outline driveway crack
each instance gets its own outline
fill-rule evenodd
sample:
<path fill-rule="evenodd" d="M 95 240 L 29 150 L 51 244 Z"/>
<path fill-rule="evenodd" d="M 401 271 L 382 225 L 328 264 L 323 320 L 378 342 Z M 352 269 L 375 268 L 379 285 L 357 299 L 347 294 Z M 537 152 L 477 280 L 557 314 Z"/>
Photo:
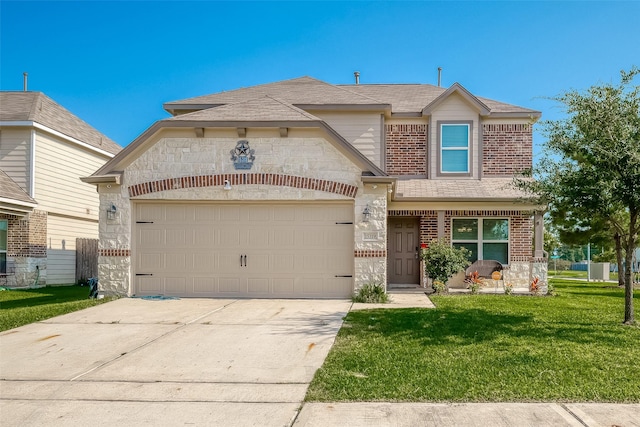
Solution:
<path fill-rule="evenodd" d="M 161 339 L 179 331 L 184 328 L 192 324 L 209 315 L 222 310 L 239 301 L 234 299 L 232 302 L 223 306 L 210 311 L 177 327 L 158 336 L 134 348 L 100 364 L 84 372 L 77 375 L 68 381 L 75 381 L 118 360 L 126 355 L 133 353 Z"/>

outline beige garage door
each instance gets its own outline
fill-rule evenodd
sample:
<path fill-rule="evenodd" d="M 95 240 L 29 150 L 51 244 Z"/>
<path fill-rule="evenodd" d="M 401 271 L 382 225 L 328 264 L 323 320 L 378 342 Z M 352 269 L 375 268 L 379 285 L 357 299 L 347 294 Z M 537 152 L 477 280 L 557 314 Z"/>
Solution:
<path fill-rule="evenodd" d="M 133 255 L 134 291 L 136 295 L 153 295 L 207 297 L 313 298 L 350 297 L 353 287 L 353 205 L 349 203 L 297 204 L 261 204 L 147 203 L 139 202 L 134 205 L 135 214 Z"/>

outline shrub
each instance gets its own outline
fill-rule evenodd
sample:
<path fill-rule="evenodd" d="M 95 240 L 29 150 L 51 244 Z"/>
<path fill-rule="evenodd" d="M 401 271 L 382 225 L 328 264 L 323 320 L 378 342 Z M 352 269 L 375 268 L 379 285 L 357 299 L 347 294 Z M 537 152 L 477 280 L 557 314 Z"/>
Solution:
<path fill-rule="evenodd" d="M 385 303 L 389 302 L 389 297 L 385 290 L 383 285 L 379 283 L 370 283 L 362 286 L 352 298 L 353 302 L 364 303 Z"/>
<path fill-rule="evenodd" d="M 438 294 L 445 293 L 447 289 L 445 284 L 442 282 L 438 280 L 434 280 L 432 286 L 436 294 Z"/>
<path fill-rule="evenodd" d="M 554 296 L 556 295 L 555 286 L 553 283 L 549 282 L 547 286 L 547 293 L 546 295 L 550 296 Z"/>
<path fill-rule="evenodd" d="M 464 248 L 457 249 L 453 247 L 443 239 L 439 239 L 431 242 L 428 248 L 423 250 L 422 254 L 422 258 L 425 262 L 425 270 L 428 276 L 435 281 L 441 282 L 446 286 L 449 279 L 455 274 L 467 267 L 470 263 L 468 260 L 469 251 Z"/>
<path fill-rule="evenodd" d="M 474 271 L 465 281 L 467 284 L 467 288 L 470 289 L 472 294 L 477 294 L 481 285 L 482 285 L 482 280 L 480 279 L 478 271 Z"/>
<path fill-rule="evenodd" d="M 505 295 L 511 295 L 513 291 L 513 284 L 511 283 L 505 283 L 504 286 L 504 291 Z"/>

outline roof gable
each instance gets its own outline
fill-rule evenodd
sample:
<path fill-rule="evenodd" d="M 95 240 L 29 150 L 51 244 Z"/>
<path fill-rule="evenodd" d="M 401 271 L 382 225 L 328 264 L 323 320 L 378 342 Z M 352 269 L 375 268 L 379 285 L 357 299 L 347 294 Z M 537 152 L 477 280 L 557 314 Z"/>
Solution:
<path fill-rule="evenodd" d="M 167 128 L 191 128 L 195 129 L 210 128 L 240 127 L 267 128 L 281 127 L 294 128 L 317 128 L 325 134 L 327 140 L 365 172 L 378 176 L 387 176 L 384 172 L 325 122 L 319 118 L 281 100 L 268 96 L 264 96 L 228 105 L 218 106 L 173 117 L 158 121 L 144 132 L 135 140 L 91 176 L 83 179 L 84 182 L 100 183 L 102 179 L 112 181 L 114 176 L 130 164 L 150 147 L 155 135 Z"/>
<path fill-rule="evenodd" d="M 25 121 L 34 122 L 108 153 L 115 154 L 122 149 L 119 145 L 48 97 L 40 92 L 1 91 L 0 96 L 0 121 Z"/>
<path fill-rule="evenodd" d="M 489 107 L 472 94 L 457 82 L 450 87 L 427 105 L 426 105 L 422 111 L 426 115 L 430 115 L 435 110 L 447 99 L 456 93 L 471 105 L 483 116 L 489 115 L 491 111 Z"/>

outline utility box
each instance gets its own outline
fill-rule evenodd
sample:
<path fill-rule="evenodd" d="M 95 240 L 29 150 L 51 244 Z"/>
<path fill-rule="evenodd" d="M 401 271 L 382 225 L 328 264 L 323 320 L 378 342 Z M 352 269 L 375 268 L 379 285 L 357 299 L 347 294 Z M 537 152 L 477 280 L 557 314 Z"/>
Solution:
<path fill-rule="evenodd" d="M 607 262 L 603 263 L 591 263 L 591 280 L 607 281 L 611 279 L 609 279 L 610 267 L 610 263 Z"/>

